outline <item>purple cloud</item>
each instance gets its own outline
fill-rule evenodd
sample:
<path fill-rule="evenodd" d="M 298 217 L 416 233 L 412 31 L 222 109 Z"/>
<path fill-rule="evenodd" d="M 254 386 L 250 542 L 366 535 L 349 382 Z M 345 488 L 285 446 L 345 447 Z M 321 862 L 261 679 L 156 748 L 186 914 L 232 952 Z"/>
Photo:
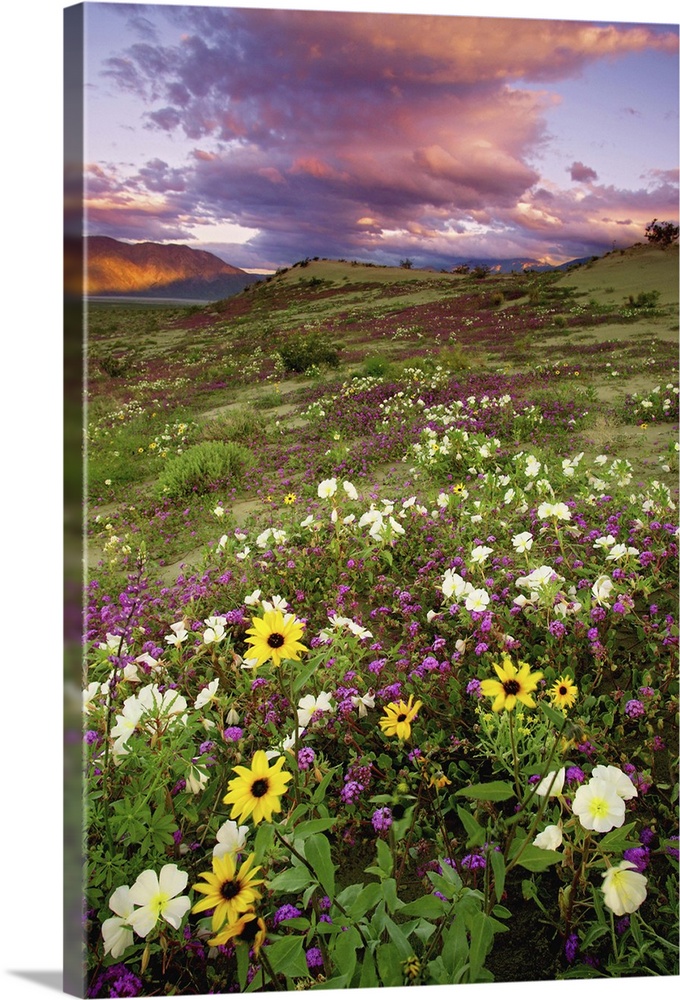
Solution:
<path fill-rule="evenodd" d="M 574 161 L 568 169 L 572 180 L 579 183 L 588 183 L 597 180 L 598 176 L 595 170 L 585 165 L 579 161 Z"/>
<path fill-rule="evenodd" d="M 565 257 L 587 237 L 607 244 L 609 222 L 587 213 L 585 201 L 546 187 L 536 166 L 542 148 L 550 139 L 546 117 L 559 98 L 543 84 L 579 74 L 589 62 L 649 50 L 672 54 L 678 50 L 676 32 L 637 25 L 596 25 L 573 22 L 208 8 L 146 7 L 138 41 L 107 59 L 102 73 L 124 93 L 137 95 L 148 133 L 177 143 L 184 152 L 181 163 L 147 153 L 143 165 L 108 173 L 108 204 L 102 190 L 87 217 L 90 230 L 132 239 L 151 224 L 145 238 L 179 239 L 194 226 L 227 221 L 257 231 L 242 252 L 272 266 L 313 255 L 376 259 L 409 255 L 419 262 L 478 251 L 488 241 L 480 227 L 491 227 L 490 242 L 531 246 L 549 238 Z M 663 215 L 665 179 L 656 178 L 655 200 L 635 192 L 636 206 L 653 202 L 650 217 Z M 599 174 L 579 160 L 567 168 L 573 182 L 594 186 Z M 641 218 L 640 213 L 610 206 L 606 218 Z M 606 194 L 598 188 L 601 201 L 626 203 L 626 193 Z M 173 31 L 153 30 L 150 11 Z"/>

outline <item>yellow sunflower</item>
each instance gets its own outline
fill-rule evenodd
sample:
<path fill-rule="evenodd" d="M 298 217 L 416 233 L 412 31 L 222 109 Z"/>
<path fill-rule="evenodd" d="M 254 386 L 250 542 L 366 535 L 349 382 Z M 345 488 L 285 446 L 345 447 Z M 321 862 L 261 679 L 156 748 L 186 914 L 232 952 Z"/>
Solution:
<path fill-rule="evenodd" d="M 252 629 L 247 630 L 247 642 L 252 646 L 248 658 L 256 658 L 258 667 L 270 659 L 277 667 L 283 659 L 300 660 L 300 652 L 306 652 L 307 648 L 299 642 L 304 626 L 293 614 L 288 613 L 284 615 L 279 608 L 265 612 L 262 618 L 252 618 Z"/>
<path fill-rule="evenodd" d="M 411 732 L 411 724 L 423 702 L 419 700 L 413 704 L 413 695 L 411 694 L 406 704 L 403 700 L 389 703 L 385 708 L 385 715 L 379 721 L 380 726 L 386 736 L 396 736 L 401 740 L 409 739 Z"/>
<path fill-rule="evenodd" d="M 204 881 L 192 885 L 194 891 L 204 894 L 206 898 L 196 903 L 192 909 L 193 914 L 214 908 L 212 919 L 212 929 L 215 933 L 226 923 L 235 923 L 243 913 L 252 908 L 252 904 L 261 897 L 260 891 L 255 887 L 263 883 L 263 879 L 254 878 L 261 866 L 252 868 L 255 857 L 252 853 L 243 863 L 237 873 L 236 866 L 237 862 L 233 854 L 227 853 L 219 857 L 213 857 L 213 871 L 199 874 Z"/>
<path fill-rule="evenodd" d="M 536 690 L 538 682 L 543 676 L 542 672 L 531 673 L 531 669 L 528 663 L 519 661 L 519 670 L 507 654 L 502 654 L 502 665 L 497 664 L 493 665 L 499 679 L 486 679 L 481 682 L 482 695 L 495 698 L 492 708 L 495 713 L 503 710 L 512 711 L 518 701 L 531 708 L 535 708 L 535 702 L 530 694 Z"/>
<path fill-rule="evenodd" d="M 252 814 L 253 823 L 258 824 L 262 819 L 271 822 L 273 812 L 282 811 L 280 799 L 286 791 L 286 787 L 293 777 L 289 772 L 282 771 L 285 756 L 279 755 L 271 766 L 264 751 L 260 750 L 254 754 L 251 769 L 240 765 L 233 768 L 238 776 L 229 781 L 227 794 L 223 800 L 224 804 L 232 804 L 231 819 L 241 822 Z"/>
<path fill-rule="evenodd" d="M 578 692 L 578 688 L 569 676 L 566 675 L 559 678 L 553 685 L 549 692 L 551 700 L 556 707 L 567 709 L 574 705 Z"/>
<path fill-rule="evenodd" d="M 217 946 L 224 945 L 232 939 L 245 943 L 251 948 L 257 956 L 266 936 L 266 926 L 262 918 L 258 917 L 254 911 L 248 910 L 240 916 L 236 922 L 228 924 L 214 937 L 207 941 L 210 946 Z"/>

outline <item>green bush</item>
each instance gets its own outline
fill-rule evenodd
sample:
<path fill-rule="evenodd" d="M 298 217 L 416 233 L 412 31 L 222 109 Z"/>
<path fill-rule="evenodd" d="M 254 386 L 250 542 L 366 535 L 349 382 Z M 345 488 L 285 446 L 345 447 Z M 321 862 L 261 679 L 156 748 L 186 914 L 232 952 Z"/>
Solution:
<path fill-rule="evenodd" d="M 381 378 L 386 376 L 391 370 L 392 366 L 390 361 L 382 356 L 379 355 L 366 358 L 362 366 L 361 373 L 364 376 Z"/>
<path fill-rule="evenodd" d="M 660 295 L 659 291 L 655 290 L 647 292 L 641 292 L 635 297 L 629 294 L 627 301 L 628 307 L 636 309 L 652 309 L 657 306 Z"/>
<path fill-rule="evenodd" d="M 314 366 L 326 365 L 336 368 L 339 364 L 339 353 L 337 348 L 323 335 L 316 333 L 293 336 L 287 343 L 278 350 L 286 372 L 303 372 Z"/>
<path fill-rule="evenodd" d="M 200 435 L 201 440 L 210 441 L 226 441 L 239 442 L 245 440 L 253 441 L 264 438 L 266 431 L 266 423 L 263 417 L 251 409 L 243 407 L 215 417 L 210 420 L 201 428 Z M 278 398 L 276 406 L 281 402 Z"/>
<path fill-rule="evenodd" d="M 181 454 L 169 461 L 159 478 L 157 485 L 157 492 L 160 497 L 180 498 L 195 493 L 205 493 L 217 482 L 228 480 L 232 486 L 240 481 L 245 470 L 254 460 L 252 452 L 247 448 L 234 442 L 212 441 L 205 441 L 189 448 Z"/>

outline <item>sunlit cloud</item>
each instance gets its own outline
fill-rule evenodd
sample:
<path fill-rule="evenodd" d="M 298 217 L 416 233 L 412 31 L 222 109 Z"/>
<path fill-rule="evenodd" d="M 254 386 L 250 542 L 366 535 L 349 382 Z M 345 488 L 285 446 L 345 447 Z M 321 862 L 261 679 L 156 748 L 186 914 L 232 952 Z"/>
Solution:
<path fill-rule="evenodd" d="M 549 121 L 563 101 L 559 82 L 578 77 L 588 66 L 647 54 L 677 62 L 677 30 L 644 25 L 214 8 L 146 7 L 137 11 L 100 69 L 100 80 L 136 102 L 136 127 L 146 153 L 135 166 L 100 159 L 88 179 L 90 231 L 128 238 L 168 239 L 204 239 L 241 248 L 239 263 L 276 267 L 310 255 L 383 259 L 408 255 L 423 263 L 488 252 L 494 256 L 548 252 L 563 259 L 610 243 L 614 226 L 636 240 L 649 219 L 672 213 L 677 181 L 668 162 L 651 159 L 641 188 L 631 192 L 609 185 L 587 151 L 571 150 L 562 163 L 563 184 L 542 174 L 542 158 L 555 142 Z M 623 109 L 628 120 L 642 114 L 631 106 Z M 668 106 L 677 108 L 677 94 L 666 98 Z"/>

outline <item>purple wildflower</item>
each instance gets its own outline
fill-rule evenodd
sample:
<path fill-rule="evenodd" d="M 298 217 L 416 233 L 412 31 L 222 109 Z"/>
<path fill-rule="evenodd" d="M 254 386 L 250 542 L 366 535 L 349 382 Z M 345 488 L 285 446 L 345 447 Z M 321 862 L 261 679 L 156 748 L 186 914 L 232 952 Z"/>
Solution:
<path fill-rule="evenodd" d="M 353 804 L 359 799 L 364 788 L 365 787 L 358 782 L 350 779 L 344 786 L 340 794 L 340 797 L 343 802 L 347 804 Z"/>
<path fill-rule="evenodd" d="M 461 861 L 461 867 L 469 870 L 484 869 L 486 866 L 486 860 L 484 856 L 480 854 L 472 853 L 465 856 Z"/>
<path fill-rule="evenodd" d="M 466 686 L 466 693 L 471 696 L 479 699 L 482 697 L 481 690 L 481 681 L 476 678 L 471 679 Z"/>
<path fill-rule="evenodd" d="M 571 766 L 566 769 L 565 775 L 567 784 L 572 785 L 577 785 L 583 783 L 585 780 L 585 775 L 582 769 L 577 766 Z"/>
<path fill-rule="evenodd" d="M 392 824 L 392 813 L 390 807 L 382 807 L 375 810 L 372 817 L 372 822 L 375 832 L 383 832 L 388 830 Z"/>
<path fill-rule="evenodd" d="M 223 738 L 228 742 L 236 742 L 243 737 L 243 729 L 237 726 L 230 726 L 223 731 Z"/>
<path fill-rule="evenodd" d="M 648 867 L 649 863 L 650 853 L 648 847 L 637 847 L 624 850 L 623 855 L 624 859 L 631 862 L 636 866 L 636 870 L 641 873 Z"/>
<path fill-rule="evenodd" d="M 315 759 L 315 751 L 310 747 L 302 747 L 298 752 L 297 756 L 298 768 L 303 771 L 307 771 L 313 763 Z"/>
<path fill-rule="evenodd" d="M 320 949 L 314 947 L 307 950 L 306 955 L 307 966 L 310 970 L 319 967 L 323 967 L 323 958 Z"/>
<path fill-rule="evenodd" d="M 565 956 L 569 964 L 573 963 L 579 950 L 579 939 L 577 933 L 572 933 L 567 938 L 564 946 Z"/>
<path fill-rule="evenodd" d="M 631 719 L 639 718 L 645 715 L 645 708 L 642 702 L 636 699 L 631 699 L 625 703 L 624 713 Z"/>
<path fill-rule="evenodd" d="M 281 921 L 296 918 L 302 916 L 302 911 L 293 905 L 291 904 L 284 904 L 276 910 L 273 919 L 273 925 L 276 927 Z"/>

